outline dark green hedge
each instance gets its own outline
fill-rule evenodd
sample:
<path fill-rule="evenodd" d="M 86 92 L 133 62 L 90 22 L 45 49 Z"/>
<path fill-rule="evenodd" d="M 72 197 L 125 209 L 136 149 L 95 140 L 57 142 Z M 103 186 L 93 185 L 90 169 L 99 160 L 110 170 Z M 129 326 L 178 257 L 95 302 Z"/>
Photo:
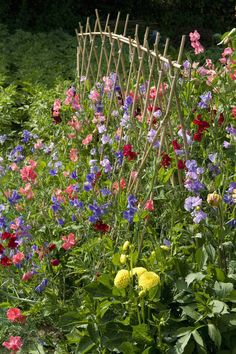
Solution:
<path fill-rule="evenodd" d="M 235 18 L 235 0 L 219 0 L 215 1 L 205 0 L 129 0 L 46 0 L 0 0 L 0 22 L 7 24 L 10 29 L 21 28 L 25 30 L 36 31 L 46 31 L 57 28 L 61 28 L 67 31 L 72 32 L 77 25 L 79 21 L 84 21 L 87 16 L 94 16 L 94 10 L 97 6 L 103 18 L 109 11 L 114 18 L 119 9 L 122 13 L 124 17 L 128 11 L 132 19 L 139 20 L 144 20 L 148 23 L 157 23 L 160 30 L 173 33 L 191 30 L 195 28 L 208 30 L 214 32 L 223 32 L 233 27 Z"/>

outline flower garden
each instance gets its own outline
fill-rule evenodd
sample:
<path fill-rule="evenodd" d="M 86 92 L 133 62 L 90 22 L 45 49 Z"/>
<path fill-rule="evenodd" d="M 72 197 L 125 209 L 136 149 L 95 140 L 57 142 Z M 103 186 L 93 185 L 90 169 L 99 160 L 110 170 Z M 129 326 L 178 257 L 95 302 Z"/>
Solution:
<path fill-rule="evenodd" d="M 181 46 L 178 61 L 171 61 L 164 50 L 163 56 L 159 54 L 157 36 L 152 56 L 145 59 L 138 44 L 130 57 L 122 57 L 123 43 L 118 41 L 118 56 L 112 56 L 113 46 L 108 52 L 103 42 L 96 62 L 96 47 L 87 25 L 90 45 L 81 29 L 79 40 L 83 50 L 78 53 L 77 80 L 65 90 L 61 86 L 48 96 L 51 109 L 41 101 L 32 105 L 31 110 L 38 109 L 37 118 L 24 124 L 24 129 L 17 135 L 1 133 L 0 182 L 0 253 L 1 287 L 0 291 L 1 341 L 1 353 L 103 353 L 146 354 L 165 353 L 182 354 L 196 353 L 229 354 L 236 353 L 236 301 L 235 214 L 236 192 L 235 166 L 236 104 L 235 92 L 236 68 L 236 41 L 234 32 L 224 35 L 220 61 L 215 62 L 205 57 L 200 35 L 196 30 L 189 35 L 192 53 L 186 55 Z M 104 38 L 97 21 L 98 33 Z M 110 44 L 115 43 L 110 33 Z M 130 71 L 123 70 L 129 64 Z M 132 50 L 131 41 L 126 42 Z"/>

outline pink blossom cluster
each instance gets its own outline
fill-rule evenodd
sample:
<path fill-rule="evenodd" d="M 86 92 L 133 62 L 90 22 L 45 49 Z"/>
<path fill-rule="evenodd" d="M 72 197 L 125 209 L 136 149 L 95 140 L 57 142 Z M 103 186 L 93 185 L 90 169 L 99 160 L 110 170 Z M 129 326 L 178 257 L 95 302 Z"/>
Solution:
<path fill-rule="evenodd" d="M 191 45 L 194 49 L 196 55 L 204 52 L 204 48 L 199 41 L 200 39 L 200 34 L 195 30 L 194 32 L 190 32 L 189 37 L 190 37 Z"/>

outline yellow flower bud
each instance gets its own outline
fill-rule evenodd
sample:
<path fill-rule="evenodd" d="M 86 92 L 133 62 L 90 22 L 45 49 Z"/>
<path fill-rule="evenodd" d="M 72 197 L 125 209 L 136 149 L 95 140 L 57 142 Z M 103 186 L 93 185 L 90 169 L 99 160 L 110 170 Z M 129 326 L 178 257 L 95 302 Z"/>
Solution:
<path fill-rule="evenodd" d="M 137 275 L 138 277 L 139 278 L 143 273 L 147 272 L 147 269 L 143 267 L 134 267 L 130 272 L 130 276 L 132 276 Z"/>
<path fill-rule="evenodd" d="M 129 271 L 127 270 L 119 270 L 114 280 L 114 285 L 118 288 L 123 289 L 127 287 L 129 285 L 130 279 Z"/>
<path fill-rule="evenodd" d="M 125 264 L 127 260 L 127 256 L 125 254 L 121 254 L 120 258 L 120 262 L 121 264 Z"/>
<path fill-rule="evenodd" d="M 212 192 L 214 193 L 208 194 L 207 199 L 208 204 L 212 206 L 218 206 L 222 199 L 222 197 L 218 194 L 216 192 Z"/>
<path fill-rule="evenodd" d="M 139 278 L 138 284 L 141 289 L 142 287 L 142 290 L 149 290 L 154 287 L 160 284 L 160 278 L 156 273 L 152 272 L 144 272 Z"/>
<path fill-rule="evenodd" d="M 130 242 L 129 241 L 125 241 L 122 247 L 123 252 L 124 251 L 127 251 L 130 246 Z"/>
<path fill-rule="evenodd" d="M 160 248 L 165 251 L 169 251 L 170 249 L 171 248 L 165 245 L 161 245 Z"/>
<path fill-rule="evenodd" d="M 141 290 L 138 295 L 140 297 L 144 297 L 146 293 L 146 291 L 145 290 Z"/>

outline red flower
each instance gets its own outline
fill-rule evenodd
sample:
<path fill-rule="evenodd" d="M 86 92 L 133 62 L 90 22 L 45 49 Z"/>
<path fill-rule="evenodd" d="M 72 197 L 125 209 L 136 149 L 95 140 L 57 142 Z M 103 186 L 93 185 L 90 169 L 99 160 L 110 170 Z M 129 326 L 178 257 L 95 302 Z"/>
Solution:
<path fill-rule="evenodd" d="M 207 121 L 203 121 L 201 118 L 201 115 L 198 115 L 196 119 L 193 120 L 193 123 L 198 126 L 198 133 L 202 133 L 202 132 L 210 127 L 209 123 Z"/>
<path fill-rule="evenodd" d="M 110 230 L 110 226 L 106 224 L 102 223 L 102 221 L 97 221 L 93 226 L 95 231 L 99 231 L 105 233 L 105 232 L 109 232 Z"/>
<path fill-rule="evenodd" d="M 52 261 L 50 262 L 52 266 L 58 266 L 60 264 L 60 260 L 56 259 L 52 259 L 54 260 L 50 260 Z"/>
<path fill-rule="evenodd" d="M 8 245 L 7 245 L 10 249 L 14 249 L 18 247 L 18 243 L 16 241 L 16 237 L 14 234 L 14 238 L 13 236 L 8 243 Z"/>
<path fill-rule="evenodd" d="M 5 249 L 1 243 L 0 245 L 0 254 L 2 254 L 3 253 Z"/>
<path fill-rule="evenodd" d="M 123 155 L 128 158 L 129 162 L 130 161 L 136 158 L 137 157 L 137 153 L 133 151 L 132 150 L 132 145 L 130 144 L 128 144 L 124 146 L 123 149 Z"/>
<path fill-rule="evenodd" d="M 171 161 L 171 159 L 169 155 L 165 153 L 162 155 L 161 165 L 162 167 L 167 168 L 169 165 L 170 167 Z"/>
<path fill-rule="evenodd" d="M 231 113 L 234 118 L 236 117 L 236 105 L 234 108 L 233 106 Z"/>
<path fill-rule="evenodd" d="M 218 121 L 218 125 L 221 126 L 222 126 L 222 125 L 224 122 L 224 117 L 223 113 L 220 113 L 220 115 Z"/>
<path fill-rule="evenodd" d="M 56 244 L 50 244 L 48 247 L 49 251 L 51 251 L 56 248 Z"/>
<path fill-rule="evenodd" d="M 7 256 L 3 256 L 5 257 L 1 258 L 1 265 L 5 267 L 7 267 L 11 265 L 12 263 L 11 258 L 10 260 Z"/>
<path fill-rule="evenodd" d="M 185 161 L 181 160 L 178 160 L 178 165 L 177 166 L 179 170 L 185 169 Z"/>
<path fill-rule="evenodd" d="M 178 144 L 177 140 L 173 140 L 172 143 L 174 150 L 180 150 L 181 149 L 181 145 Z"/>
<path fill-rule="evenodd" d="M 1 234 L 3 235 L 1 236 L 2 240 L 4 240 L 12 238 L 12 237 L 15 235 L 7 232 L 5 232 Z"/>
<path fill-rule="evenodd" d="M 202 138 L 202 133 L 200 132 L 198 132 L 193 135 L 193 140 L 196 141 L 201 142 Z"/>

